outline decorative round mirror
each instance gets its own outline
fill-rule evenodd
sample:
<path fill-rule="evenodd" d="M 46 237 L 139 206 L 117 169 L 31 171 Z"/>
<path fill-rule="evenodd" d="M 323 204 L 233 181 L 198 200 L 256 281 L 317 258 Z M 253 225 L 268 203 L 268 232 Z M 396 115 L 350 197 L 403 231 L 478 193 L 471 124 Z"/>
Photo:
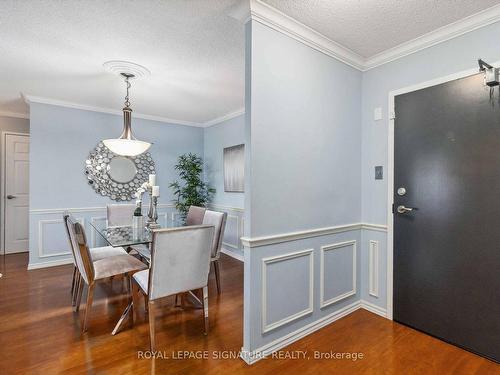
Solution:
<path fill-rule="evenodd" d="M 107 166 L 107 172 L 109 177 L 114 181 L 120 183 L 127 183 L 133 180 L 137 172 L 137 169 L 134 161 L 127 157 L 123 156 L 116 156 L 112 158 Z"/>
<path fill-rule="evenodd" d="M 128 201 L 134 199 L 134 195 L 137 190 L 144 182 L 148 181 L 149 174 L 155 174 L 155 165 L 150 153 L 148 152 L 132 157 L 118 155 L 112 152 L 101 142 L 90 152 L 86 163 L 84 172 L 87 178 L 88 184 L 99 194 L 103 196 L 107 196 L 116 201 Z"/>

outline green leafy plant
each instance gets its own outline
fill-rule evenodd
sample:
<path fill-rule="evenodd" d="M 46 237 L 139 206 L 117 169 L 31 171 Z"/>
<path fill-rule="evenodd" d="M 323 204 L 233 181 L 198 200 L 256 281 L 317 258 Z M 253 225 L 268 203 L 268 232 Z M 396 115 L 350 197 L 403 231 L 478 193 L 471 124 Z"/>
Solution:
<path fill-rule="evenodd" d="M 202 180 L 203 162 L 202 158 L 197 155 L 192 153 L 179 155 L 175 169 L 179 172 L 179 176 L 182 182 L 176 181 L 172 182 L 169 186 L 176 197 L 175 206 L 178 211 L 183 222 L 185 221 L 189 207 L 192 205 L 203 207 L 210 201 L 211 196 L 215 193 L 215 189 L 211 188 Z"/>

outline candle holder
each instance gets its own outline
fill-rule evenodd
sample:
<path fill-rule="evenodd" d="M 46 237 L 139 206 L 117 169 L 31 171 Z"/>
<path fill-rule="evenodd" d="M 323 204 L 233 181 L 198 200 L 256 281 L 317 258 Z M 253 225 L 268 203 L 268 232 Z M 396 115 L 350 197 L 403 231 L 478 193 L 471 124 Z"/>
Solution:
<path fill-rule="evenodd" d="M 150 194 L 150 204 L 148 214 L 148 219 L 146 224 L 149 229 L 153 229 L 162 227 L 157 223 L 158 216 L 157 211 L 157 196 L 152 196 L 151 192 Z"/>

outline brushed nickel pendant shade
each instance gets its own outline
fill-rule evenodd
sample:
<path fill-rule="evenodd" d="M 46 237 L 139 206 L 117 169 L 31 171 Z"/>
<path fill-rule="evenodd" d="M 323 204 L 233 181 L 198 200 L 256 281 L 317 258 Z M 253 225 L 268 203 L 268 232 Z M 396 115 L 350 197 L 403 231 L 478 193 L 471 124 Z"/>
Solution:
<path fill-rule="evenodd" d="M 107 139 L 103 140 L 104 145 L 114 153 L 123 156 L 136 156 L 141 154 L 148 150 L 151 146 L 151 143 L 139 140 L 135 138 L 132 132 L 132 127 L 131 123 L 132 117 L 132 110 L 130 107 L 129 94 L 129 90 L 131 86 L 129 80 L 135 76 L 130 73 L 119 73 L 125 78 L 126 88 L 125 106 L 123 109 L 123 114 L 124 124 L 123 131 L 119 138 L 115 139 Z"/>

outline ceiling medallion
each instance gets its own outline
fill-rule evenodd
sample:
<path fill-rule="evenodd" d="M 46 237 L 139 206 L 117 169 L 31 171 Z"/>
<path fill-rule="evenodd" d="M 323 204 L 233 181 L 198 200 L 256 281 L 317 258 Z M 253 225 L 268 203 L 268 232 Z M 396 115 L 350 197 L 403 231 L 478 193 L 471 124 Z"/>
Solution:
<path fill-rule="evenodd" d="M 146 77 L 151 75 L 150 70 L 143 66 L 132 62 L 127 61 L 115 60 L 104 62 L 103 66 L 106 71 L 116 74 L 121 74 L 125 73 L 136 78 Z"/>

